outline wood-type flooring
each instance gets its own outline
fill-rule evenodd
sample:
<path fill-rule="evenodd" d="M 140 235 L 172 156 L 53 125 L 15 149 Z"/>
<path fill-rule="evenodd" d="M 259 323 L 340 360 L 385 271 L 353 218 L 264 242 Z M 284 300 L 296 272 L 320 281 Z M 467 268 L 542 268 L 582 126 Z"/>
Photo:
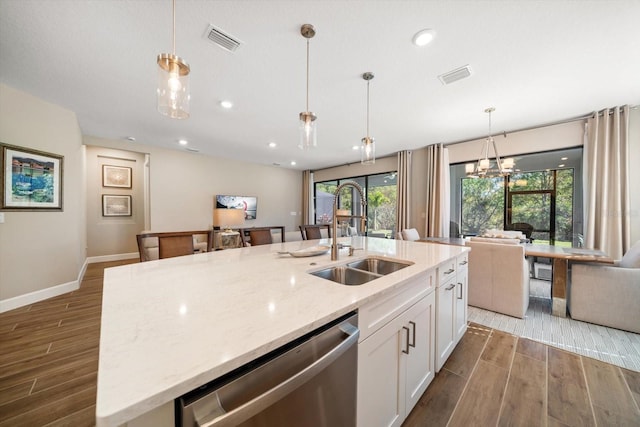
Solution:
<path fill-rule="evenodd" d="M 596 426 L 640 426 L 640 373 L 621 368 L 476 324 L 471 323 L 469 329 L 404 424 L 405 427 L 426 426 Z M 0 314 L 0 427 L 71 426 L 75 427 L 94 426 L 103 275 L 104 268 L 134 262 L 130 260 L 89 265 L 79 290 Z"/>

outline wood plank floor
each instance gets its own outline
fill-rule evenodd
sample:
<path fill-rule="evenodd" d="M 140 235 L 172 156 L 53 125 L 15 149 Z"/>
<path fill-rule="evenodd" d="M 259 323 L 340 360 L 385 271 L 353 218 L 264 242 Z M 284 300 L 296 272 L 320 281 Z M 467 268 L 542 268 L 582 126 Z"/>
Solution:
<path fill-rule="evenodd" d="M 467 332 L 403 425 L 404 427 L 443 426 L 615 426 L 640 426 L 640 373 L 559 349 L 470 322 Z"/>
<path fill-rule="evenodd" d="M 640 425 L 640 373 L 632 371 L 472 323 L 465 335 L 403 426 L 541 426 Z M 94 425 L 103 274 L 104 268 L 137 261 L 136 260 L 90 264 L 79 290 L 14 310 L 0 314 L 0 426 L 66 426 L 81 427 Z"/>

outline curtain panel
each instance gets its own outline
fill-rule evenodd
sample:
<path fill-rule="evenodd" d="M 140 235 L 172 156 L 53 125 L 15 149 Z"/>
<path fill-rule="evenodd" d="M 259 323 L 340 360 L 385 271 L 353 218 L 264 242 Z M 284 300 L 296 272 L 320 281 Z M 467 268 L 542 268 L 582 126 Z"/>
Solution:
<path fill-rule="evenodd" d="M 448 237 L 450 225 L 450 179 L 448 149 L 442 144 L 435 144 L 427 147 L 427 179 L 426 216 L 425 229 L 426 237 Z"/>
<path fill-rule="evenodd" d="M 587 121 L 587 136 L 584 149 L 584 175 L 583 173 L 585 200 L 585 247 L 601 249 L 614 259 L 619 259 L 631 247 L 629 183 L 629 105 L 595 112 Z"/>
<path fill-rule="evenodd" d="M 410 211 L 411 205 L 410 198 L 411 190 L 410 186 L 411 182 L 412 166 L 412 151 L 402 151 L 397 154 L 398 161 L 397 172 L 397 200 L 396 223 L 395 235 L 401 234 L 402 230 L 409 227 L 410 221 Z"/>
<path fill-rule="evenodd" d="M 309 170 L 304 170 L 302 177 L 302 213 L 301 224 L 315 224 L 314 214 L 313 193 L 313 173 Z"/>

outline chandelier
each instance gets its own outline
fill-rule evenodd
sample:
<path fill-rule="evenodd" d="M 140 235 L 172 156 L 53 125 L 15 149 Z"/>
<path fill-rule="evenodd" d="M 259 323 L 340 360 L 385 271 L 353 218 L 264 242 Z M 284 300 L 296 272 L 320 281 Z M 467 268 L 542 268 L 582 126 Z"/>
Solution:
<path fill-rule="evenodd" d="M 515 166 L 515 158 L 509 158 L 501 159 L 494 138 L 492 137 L 491 124 L 491 114 L 496 108 L 490 107 L 484 110 L 489 116 L 489 132 L 482 149 L 481 155 L 476 163 L 469 163 L 465 165 L 465 171 L 468 178 L 488 178 L 500 176 L 507 176 L 511 174 Z M 493 148 L 495 160 L 489 160 L 489 148 L 490 144 Z"/>

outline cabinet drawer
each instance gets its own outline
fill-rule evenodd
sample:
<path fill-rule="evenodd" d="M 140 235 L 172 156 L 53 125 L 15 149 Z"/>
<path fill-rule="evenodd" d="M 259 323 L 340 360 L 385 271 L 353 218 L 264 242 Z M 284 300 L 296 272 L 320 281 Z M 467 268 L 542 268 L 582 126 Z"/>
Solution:
<path fill-rule="evenodd" d="M 434 268 L 425 272 L 401 287 L 381 296 L 377 299 L 362 306 L 359 310 L 359 316 L 360 342 L 379 329 L 405 310 L 411 305 L 434 290 L 436 285 L 436 272 Z"/>
<path fill-rule="evenodd" d="M 456 258 L 457 262 L 457 269 L 459 270 L 463 269 L 467 269 L 468 265 L 468 252 L 464 252 L 466 253 L 460 255 Z"/>
<path fill-rule="evenodd" d="M 439 276 L 438 286 L 439 286 L 448 281 L 456 276 L 457 264 L 457 258 L 452 258 L 441 264 L 438 268 Z"/>

